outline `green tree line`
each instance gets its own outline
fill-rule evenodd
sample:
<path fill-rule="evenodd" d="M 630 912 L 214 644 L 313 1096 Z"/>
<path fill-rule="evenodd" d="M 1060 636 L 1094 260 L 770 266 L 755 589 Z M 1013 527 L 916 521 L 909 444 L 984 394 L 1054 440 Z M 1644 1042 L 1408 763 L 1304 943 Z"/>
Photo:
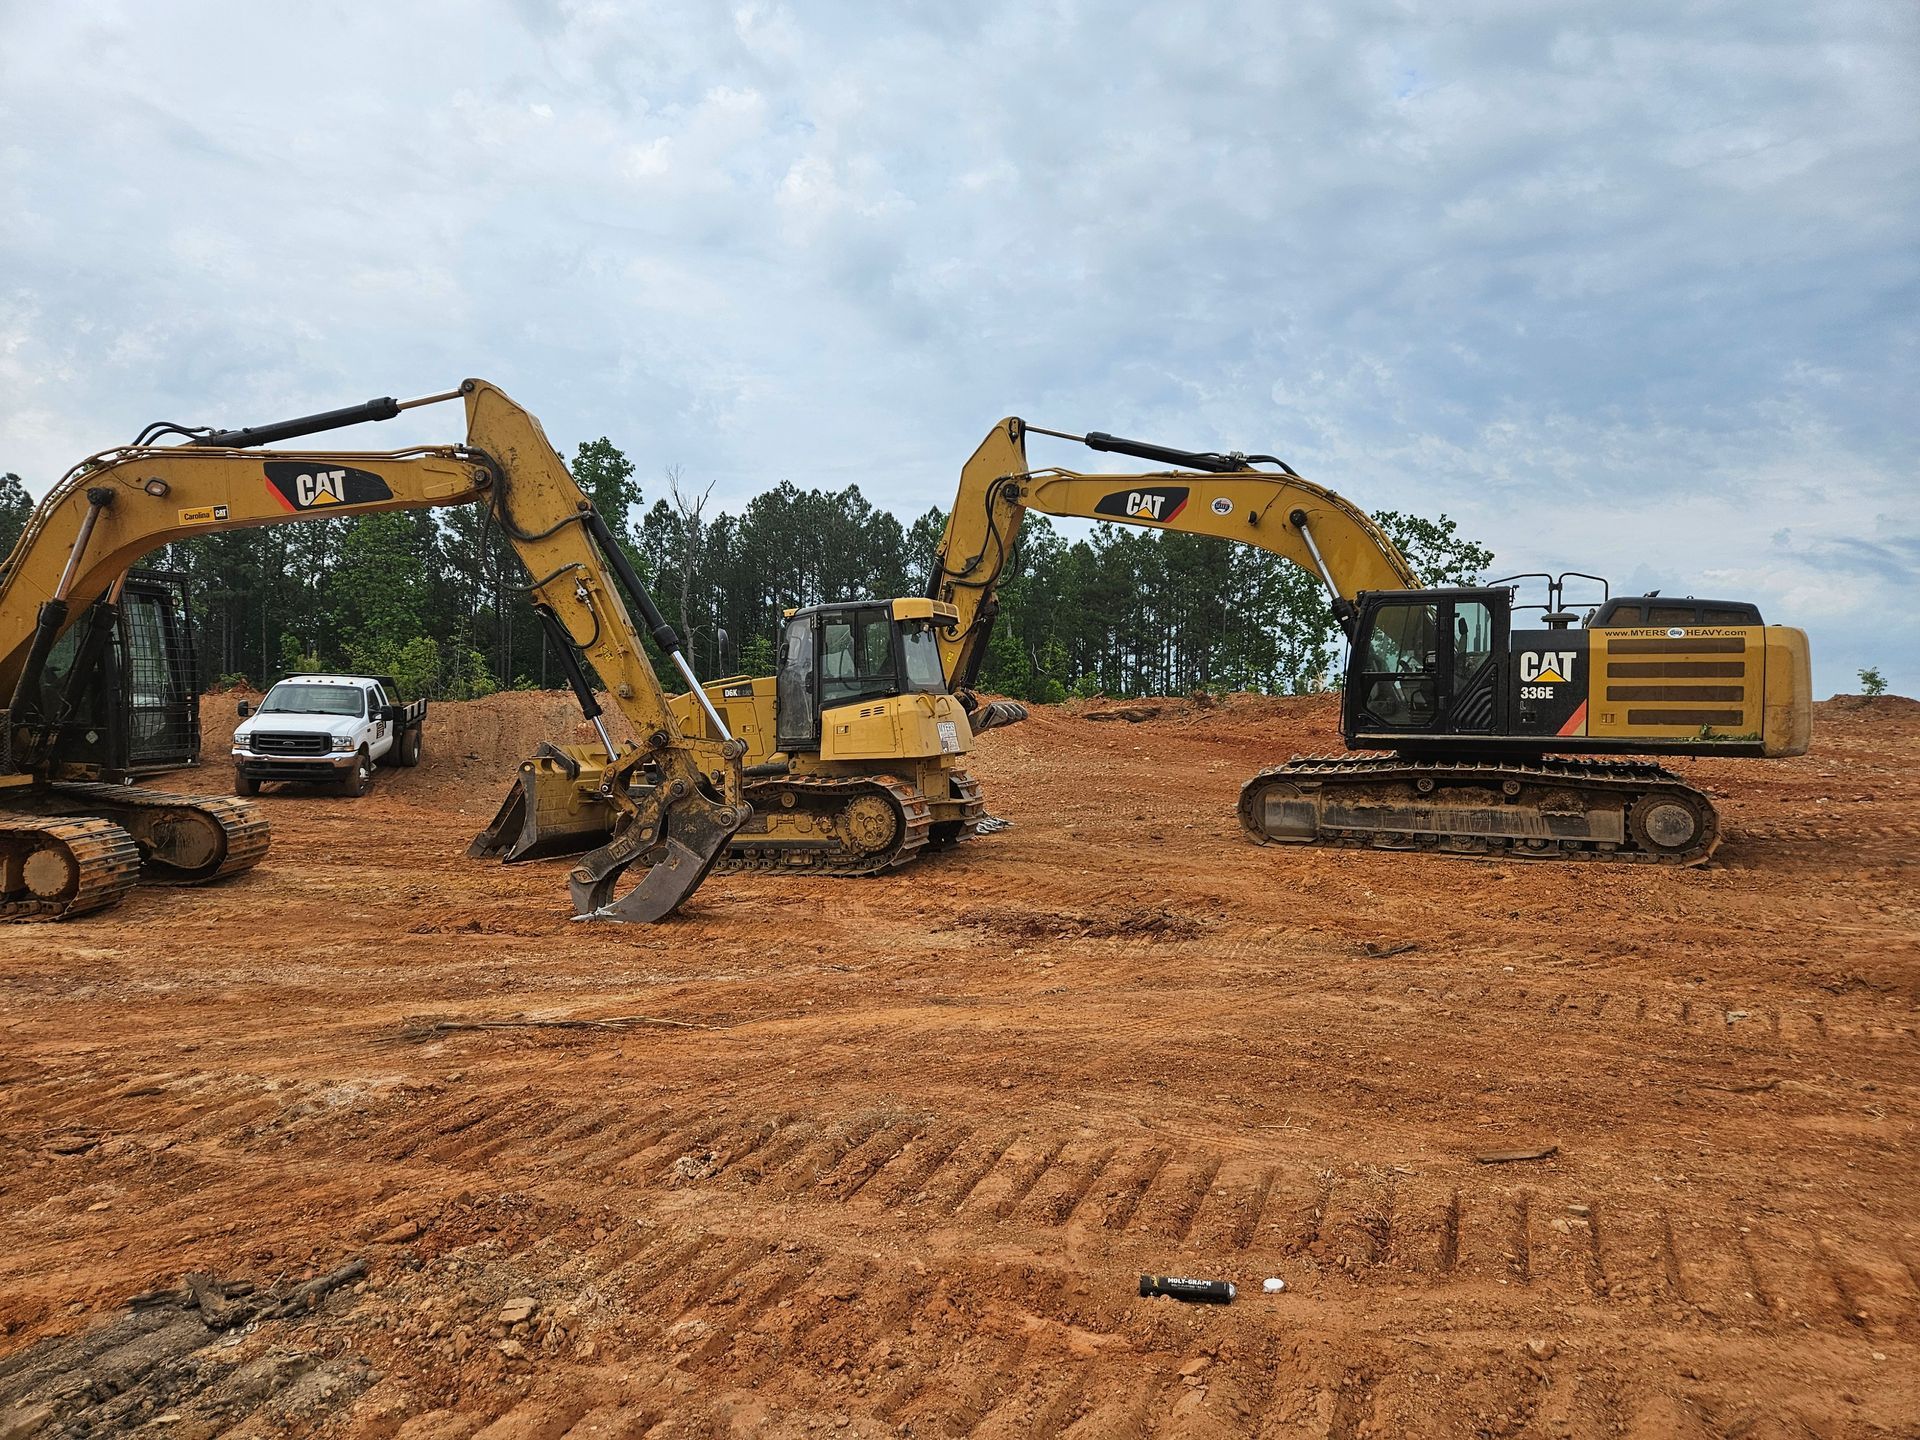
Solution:
<path fill-rule="evenodd" d="M 265 682 L 290 671 L 347 668 L 394 674 L 409 692 L 460 699 L 502 688 L 551 688 L 565 679 L 520 588 L 527 578 L 481 509 L 465 507 L 309 522 L 209 535 L 166 547 L 144 563 L 188 576 L 203 683 Z M 1267 552 L 1211 538 L 1103 524 L 1071 541 L 1043 517 L 1028 516 L 1002 581 L 1001 608 L 980 683 L 990 691 L 1043 702 L 1091 694 L 1122 696 L 1236 689 L 1291 693 L 1323 687 L 1335 662 L 1337 634 L 1319 580 Z M 631 461 L 605 437 L 580 445 L 570 467 L 677 628 L 702 676 L 771 673 L 782 609 L 832 600 L 922 594 L 945 515 L 935 508 L 906 524 L 850 486 L 838 491 L 803 489 L 786 480 L 754 497 L 736 514 L 705 514 L 704 496 L 690 495 L 674 471 L 650 504 Z M 1385 512 L 1376 517 L 1428 583 L 1472 583 L 1491 560 L 1491 551 L 1462 535 L 1453 521 Z M 0 554 L 10 547 L 31 506 L 16 476 L 0 477 Z"/>

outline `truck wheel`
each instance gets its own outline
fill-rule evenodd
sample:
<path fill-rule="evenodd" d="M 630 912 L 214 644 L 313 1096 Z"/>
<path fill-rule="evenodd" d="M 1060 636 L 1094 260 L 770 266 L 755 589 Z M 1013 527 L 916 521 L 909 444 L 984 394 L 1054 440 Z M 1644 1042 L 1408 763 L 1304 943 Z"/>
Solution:
<path fill-rule="evenodd" d="M 422 740 L 421 731 L 415 726 L 404 731 L 397 741 L 391 754 L 391 761 L 396 767 L 411 768 L 417 766 L 420 762 L 422 751 Z"/>
<path fill-rule="evenodd" d="M 240 772 L 236 772 L 234 784 L 234 794 L 245 797 L 256 796 L 260 793 L 261 783 L 259 779 Z"/>
<path fill-rule="evenodd" d="M 356 755 L 353 765 L 342 773 L 338 783 L 342 794 L 356 798 L 364 796 L 371 787 L 373 766 L 367 752 L 363 749 Z"/>

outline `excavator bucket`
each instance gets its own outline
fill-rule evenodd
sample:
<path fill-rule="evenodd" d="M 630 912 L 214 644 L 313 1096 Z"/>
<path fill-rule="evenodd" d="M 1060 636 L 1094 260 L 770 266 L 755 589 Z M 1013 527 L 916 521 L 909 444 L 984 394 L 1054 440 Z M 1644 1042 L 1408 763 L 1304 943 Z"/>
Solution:
<path fill-rule="evenodd" d="M 523 763 L 495 818 L 474 839 L 467 854 L 472 858 L 496 857 L 505 863 L 572 854 L 602 846 L 612 838 L 618 811 L 597 793 L 605 767 L 604 757 L 591 746 L 565 747 L 543 744 L 533 758 Z"/>

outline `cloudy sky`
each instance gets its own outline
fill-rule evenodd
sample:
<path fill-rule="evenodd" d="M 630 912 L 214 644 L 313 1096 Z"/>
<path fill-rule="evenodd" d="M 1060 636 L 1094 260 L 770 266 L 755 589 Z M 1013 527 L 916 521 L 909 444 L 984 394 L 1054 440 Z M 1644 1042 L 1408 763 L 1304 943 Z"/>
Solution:
<path fill-rule="evenodd" d="M 862 488 L 906 517 L 950 498 L 960 462 L 1000 415 L 1193 447 L 1271 451 L 1366 507 L 1450 513 L 1497 550 L 1497 570 L 1599 570 L 1624 588 L 1749 598 L 1812 633 L 1822 695 L 1876 663 L 1903 693 L 1920 694 L 1920 485 L 1915 482 L 1920 302 L 1920 8 L 1897 0 L 1610 0 L 1604 4 L 1157 3 L 658 4 L 508 0 L 383 5 L 0 0 L 0 462 L 39 492 L 74 460 L 161 418 L 229 426 L 490 377 L 540 415 L 560 448 L 606 433 L 652 478 L 674 464 L 732 506 L 775 481 Z M 426 411 L 341 442 L 371 447 L 452 438 L 453 411 Z M 1034 460 L 1100 469 L 1090 451 L 1035 441 Z"/>

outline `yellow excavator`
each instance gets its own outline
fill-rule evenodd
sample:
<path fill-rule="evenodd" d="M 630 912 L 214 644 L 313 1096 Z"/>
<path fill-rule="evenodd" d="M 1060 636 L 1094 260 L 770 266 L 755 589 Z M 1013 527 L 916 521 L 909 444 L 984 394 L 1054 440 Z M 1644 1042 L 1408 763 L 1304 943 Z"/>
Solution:
<path fill-rule="evenodd" d="M 1188 452 L 1106 435 L 1047 431 L 1011 417 L 998 424 L 968 461 L 933 567 L 928 595 L 955 616 L 940 633 L 943 672 L 956 690 L 970 691 L 987 649 L 1001 580 L 1025 511 L 1221 537 L 1281 555 L 1320 579 L 1349 646 L 1341 715 L 1348 755 L 1299 758 L 1259 773 L 1242 788 L 1238 816 L 1257 842 L 1363 846 L 1457 854 L 1701 864 L 1720 841 L 1719 818 L 1707 796 L 1657 764 L 1618 757 L 1658 755 L 1777 757 L 1804 754 L 1811 738 L 1811 684 L 1808 639 L 1801 629 L 1765 624 L 1753 604 L 1663 597 L 1611 597 L 1580 627 L 1564 603 L 1566 576 L 1508 576 L 1509 581 L 1546 579 L 1548 599 L 1537 626 L 1519 623 L 1513 583 L 1428 589 L 1369 516 L 1271 456 Z M 1126 475 L 1031 468 L 1025 451 L 1028 434 L 1046 435 L 1178 469 Z"/>
<path fill-rule="evenodd" d="M 0 694 L 9 697 L 0 736 L 0 920 L 57 919 L 100 909 L 119 900 L 139 881 L 196 885 L 254 867 L 268 850 L 268 827 L 259 807 L 227 796 L 174 794 L 129 785 L 111 714 L 128 681 L 116 661 L 116 610 L 130 565 L 161 544 L 227 530 L 377 512 L 480 502 L 529 573 L 531 598 L 600 742 L 590 777 L 593 805 L 606 819 L 598 845 L 571 868 L 570 889 L 577 917 L 644 922 L 667 916 L 693 892 L 751 810 L 742 793 L 741 744 L 712 712 L 705 734 L 685 734 L 657 679 L 627 607 L 633 605 L 696 697 L 703 693 L 676 636 L 534 418 L 487 381 L 467 380 L 456 390 L 402 402 L 391 398 L 258 427 L 219 431 L 152 425 L 131 445 L 102 452 L 75 466 L 35 509 L 0 573 Z M 254 449 L 456 398 L 465 402 L 466 443 L 383 452 L 316 452 Z M 637 738 L 615 744 L 580 659 L 590 660 Z"/>

